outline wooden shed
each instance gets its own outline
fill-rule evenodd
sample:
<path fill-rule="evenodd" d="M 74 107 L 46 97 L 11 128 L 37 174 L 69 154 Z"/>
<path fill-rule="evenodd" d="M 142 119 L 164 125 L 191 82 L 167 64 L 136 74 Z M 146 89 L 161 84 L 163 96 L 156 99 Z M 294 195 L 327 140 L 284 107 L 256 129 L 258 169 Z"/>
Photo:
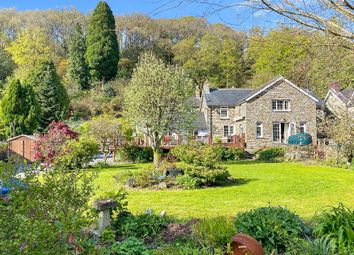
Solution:
<path fill-rule="evenodd" d="M 32 135 L 19 135 L 8 140 L 8 146 L 9 154 L 16 154 L 27 160 L 31 162 L 35 161 L 34 155 L 35 155 L 34 149 L 36 140 L 37 140 L 37 137 Z"/>

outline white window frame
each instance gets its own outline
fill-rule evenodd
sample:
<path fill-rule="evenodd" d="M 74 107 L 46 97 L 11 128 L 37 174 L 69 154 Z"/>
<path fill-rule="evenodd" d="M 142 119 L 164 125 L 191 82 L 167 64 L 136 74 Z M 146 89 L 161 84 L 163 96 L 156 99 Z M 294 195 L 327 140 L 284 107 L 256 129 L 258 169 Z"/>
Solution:
<path fill-rule="evenodd" d="M 239 125 L 239 133 L 242 134 L 244 133 L 243 126 L 243 125 L 241 122 Z"/>
<path fill-rule="evenodd" d="M 299 133 L 301 134 L 302 133 L 306 133 L 307 129 L 306 122 L 300 122 L 299 127 Z M 303 127 L 304 132 L 301 132 L 301 130 Z"/>
<path fill-rule="evenodd" d="M 288 133 L 289 136 L 294 135 L 298 134 L 297 133 L 296 127 L 296 123 L 294 122 L 290 122 L 289 125 L 289 135 Z M 293 130 L 294 132 L 293 133 L 291 132 L 292 130 L 291 126 L 292 127 L 293 125 Z"/>
<path fill-rule="evenodd" d="M 223 137 L 229 137 L 234 135 L 235 133 L 235 127 L 232 125 L 223 125 Z M 227 136 L 225 136 L 225 127 L 227 127 Z M 231 131 L 232 128 L 232 133 Z"/>
<path fill-rule="evenodd" d="M 272 125 L 272 142 L 275 143 L 281 143 L 281 123 L 277 122 L 273 122 Z M 279 125 L 278 126 L 279 137 L 277 141 L 274 140 L 274 127 L 275 125 Z"/>
<path fill-rule="evenodd" d="M 277 112 L 291 111 L 291 104 L 289 99 L 273 99 L 272 102 L 272 111 Z M 281 109 L 280 109 L 279 105 L 280 106 L 281 104 Z M 286 108 L 285 106 L 287 106 L 287 110 Z M 275 109 L 274 107 L 275 105 Z"/>
<path fill-rule="evenodd" d="M 263 123 L 261 122 L 256 122 L 256 138 L 263 138 Z M 258 136 L 258 128 L 260 128 L 260 133 Z"/>
<path fill-rule="evenodd" d="M 220 114 L 219 112 L 220 116 L 220 119 L 229 119 L 229 108 L 227 107 L 220 107 Z M 225 110 L 226 110 L 226 116 L 222 116 L 222 111 Z"/>

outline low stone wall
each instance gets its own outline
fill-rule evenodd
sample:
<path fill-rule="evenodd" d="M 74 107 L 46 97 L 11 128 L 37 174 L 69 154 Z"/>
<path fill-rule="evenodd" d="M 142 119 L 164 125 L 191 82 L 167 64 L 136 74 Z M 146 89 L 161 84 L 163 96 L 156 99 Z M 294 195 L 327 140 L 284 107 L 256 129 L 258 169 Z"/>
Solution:
<path fill-rule="evenodd" d="M 284 146 L 285 152 L 286 152 L 285 155 L 286 158 L 292 160 L 304 160 L 313 159 L 316 157 L 315 152 L 315 146 L 313 145 L 300 146 L 298 145 L 286 145 L 288 146 Z"/>

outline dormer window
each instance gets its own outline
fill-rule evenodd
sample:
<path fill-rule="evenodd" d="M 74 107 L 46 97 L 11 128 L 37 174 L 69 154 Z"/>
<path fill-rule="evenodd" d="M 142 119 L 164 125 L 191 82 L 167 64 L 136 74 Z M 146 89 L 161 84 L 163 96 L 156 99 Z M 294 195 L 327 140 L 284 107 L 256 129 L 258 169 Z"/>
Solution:
<path fill-rule="evenodd" d="M 220 107 L 220 118 L 223 119 L 228 119 L 229 117 L 229 111 L 228 107 Z"/>
<path fill-rule="evenodd" d="M 290 100 L 272 100 L 272 110 L 275 111 L 290 111 Z"/>

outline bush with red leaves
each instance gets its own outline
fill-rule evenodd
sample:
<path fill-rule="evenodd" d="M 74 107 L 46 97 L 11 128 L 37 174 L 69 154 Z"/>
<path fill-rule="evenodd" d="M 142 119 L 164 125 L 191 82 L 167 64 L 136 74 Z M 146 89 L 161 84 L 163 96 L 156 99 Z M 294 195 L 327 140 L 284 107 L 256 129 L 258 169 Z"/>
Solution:
<path fill-rule="evenodd" d="M 39 138 L 36 142 L 34 150 L 35 152 L 35 159 L 44 162 L 48 167 L 52 163 L 56 157 L 60 156 L 65 151 L 63 146 L 67 141 L 78 138 L 78 133 L 71 130 L 70 127 L 63 122 L 57 122 L 53 121 L 49 126 L 48 132 L 39 136 Z"/>

